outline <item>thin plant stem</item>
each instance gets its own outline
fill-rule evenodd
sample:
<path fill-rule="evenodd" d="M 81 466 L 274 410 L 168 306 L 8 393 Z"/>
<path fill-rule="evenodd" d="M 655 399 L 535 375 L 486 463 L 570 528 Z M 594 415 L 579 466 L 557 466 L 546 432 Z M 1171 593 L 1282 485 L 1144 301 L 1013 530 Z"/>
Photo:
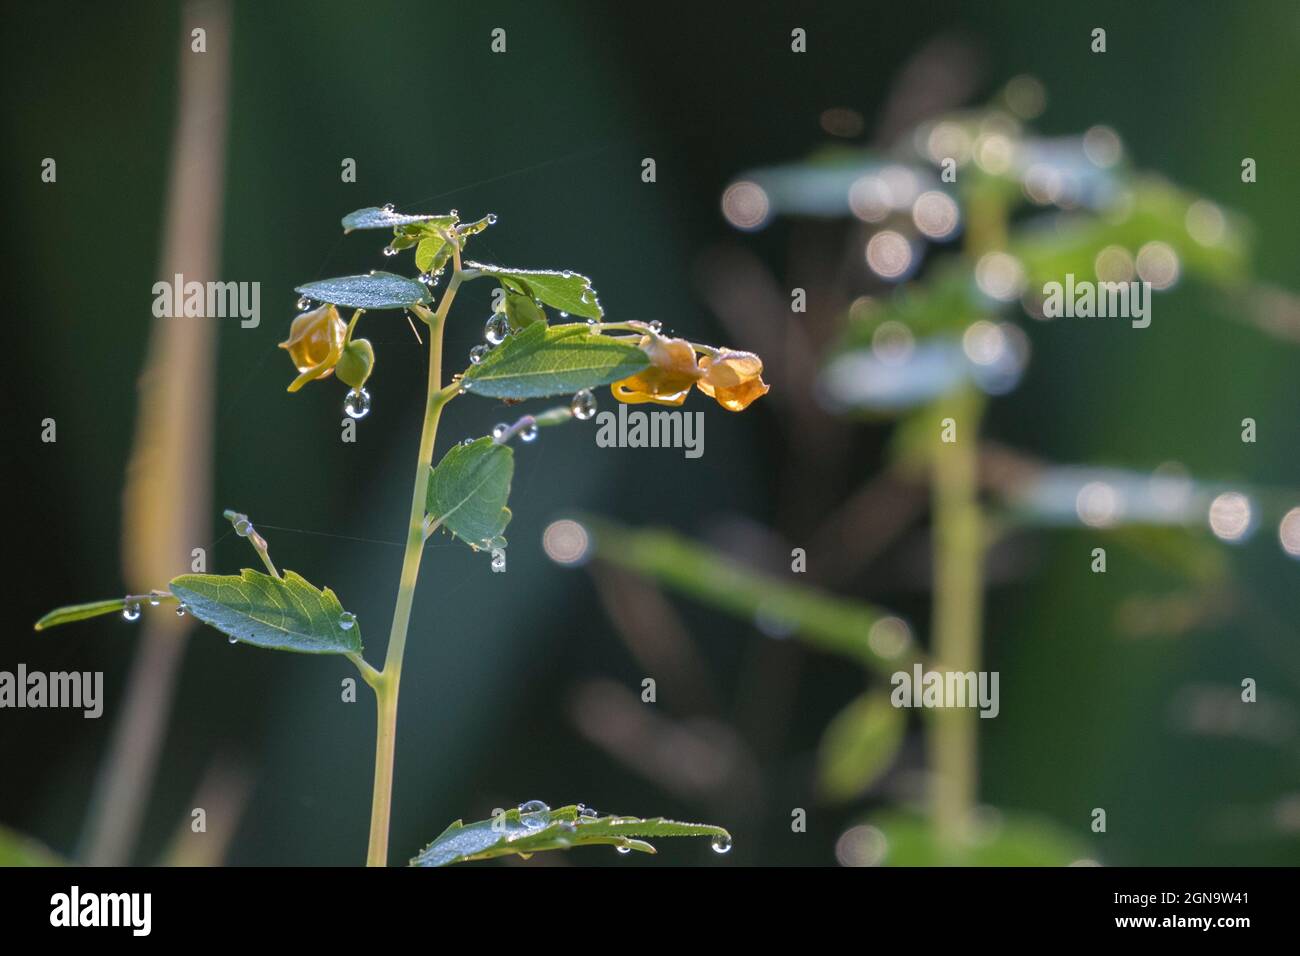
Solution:
<path fill-rule="evenodd" d="M 461 280 L 459 250 L 455 249 L 456 269 L 434 315 L 420 315 L 430 326 L 430 355 L 426 404 L 418 456 L 406 541 L 397 597 L 383 671 L 367 678 L 376 693 L 377 719 L 375 769 L 367 866 L 387 866 L 393 778 L 397 711 L 402 662 L 425 537 L 424 524 L 427 491 L 437 430 L 442 409 L 458 391 L 443 388 L 441 382 L 443 332 L 447 315 Z"/>
<path fill-rule="evenodd" d="M 952 416 L 958 424 L 957 441 L 942 445 L 934 457 L 932 485 L 934 519 L 933 550 L 935 560 L 932 658 L 939 669 L 964 673 L 978 671 L 981 658 L 980 635 L 983 606 L 983 519 L 978 499 L 978 427 L 984 399 L 970 389 L 955 397 Z M 934 779 L 933 814 L 939 845 L 947 852 L 963 845 L 977 794 L 977 711 L 963 707 L 946 707 L 931 714 L 930 752 Z"/>

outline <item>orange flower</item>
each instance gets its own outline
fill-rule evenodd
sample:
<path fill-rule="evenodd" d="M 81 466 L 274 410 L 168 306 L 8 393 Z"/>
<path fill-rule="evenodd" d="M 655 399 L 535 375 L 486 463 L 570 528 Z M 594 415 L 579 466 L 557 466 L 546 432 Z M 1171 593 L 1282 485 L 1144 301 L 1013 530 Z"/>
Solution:
<path fill-rule="evenodd" d="M 763 367 L 761 359 L 753 353 L 723 349 L 716 357 L 705 355 L 698 364 L 703 376 L 698 383 L 699 390 L 714 399 L 723 407 L 734 412 L 742 411 L 755 400 L 768 392 L 769 387 L 761 378 Z"/>
<path fill-rule="evenodd" d="M 309 381 L 329 376 L 342 355 L 347 328 L 334 305 L 329 304 L 299 315 L 292 322 L 289 337 L 285 342 L 279 343 L 279 347 L 286 349 L 300 374 L 288 387 L 288 392 L 295 392 Z"/>
<path fill-rule="evenodd" d="M 686 340 L 664 338 L 657 335 L 646 335 L 639 344 L 650 358 L 650 366 L 634 375 L 612 384 L 611 391 L 616 400 L 626 403 L 639 403 L 650 402 L 672 406 L 683 405 L 692 385 L 700 378 L 701 373 L 696 365 L 694 348 Z"/>

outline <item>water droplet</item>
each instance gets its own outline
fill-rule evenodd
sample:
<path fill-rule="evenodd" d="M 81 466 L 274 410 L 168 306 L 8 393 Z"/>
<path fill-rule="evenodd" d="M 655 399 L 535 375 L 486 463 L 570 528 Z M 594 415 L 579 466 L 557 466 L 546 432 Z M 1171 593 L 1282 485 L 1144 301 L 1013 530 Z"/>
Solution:
<path fill-rule="evenodd" d="M 590 420 L 597 412 L 597 402 L 590 389 L 582 389 L 573 396 L 570 404 L 570 408 L 575 418 L 582 421 Z"/>
<path fill-rule="evenodd" d="M 351 630 L 355 625 L 356 621 L 356 617 L 352 612 L 344 611 L 340 616 L 338 622 L 339 627 L 345 631 Z"/>
<path fill-rule="evenodd" d="M 540 800 L 531 800 L 519 805 L 521 820 L 527 829 L 542 829 L 550 823 L 550 807 Z"/>
<path fill-rule="evenodd" d="M 581 819 L 596 819 L 599 815 L 595 808 L 587 806 L 584 804 L 578 804 L 578 814 Z"/>
<path fill-rule="evenodd" d="M 489 225 L 494 225 L 497 221 L 497 215 L 494 213 L 487 213 L 486 220 Z"/>
<path fill-rule="evenodd" d="M 539 429 L 537 425 L 532 424 L 525 427 L 520 433 L 520 438 L 524 443 L 533 442 L 539 436 Z"/>
<path fill-rule="evenodd" d="M 176 615 L 179 617 L 184 617 L 187 613 L 188 610 L 185 604 L 178 604 L 175 610 Z"/>
<path fill-rule="evenodd" d="M 615 847 L 616 851 L 621 855 L 625 855 L 631 852 L 631 848 L 627 846 L 619 846 Z"/>
<path fill-rule="evenodd" d="M 299 311 L 305 311 L 309 309 L 312 303 L 311 299 L 305 295 L 303 295 L 296 301 L 296 306 Z"/>
<path fill-rule="evenodd" d="M 507 547 L 507 540 L 503 535 L 498 535 L 489 540 L 489 547 L 493 549 L 503 549 Z"/>
<path fill-rule="evenodd" d="M 245 517 L 241 516 L 235 521 L 234 526 L 235 533 L 241 537 L 248 537 L 254 532 L 254 528 L 251 522 Z"/>
<path fill-rule="evenodd" d="M 160 599 L 156 596 L 151 596 L 148 600 L 149 605 L 155 607 L 160 605 Z"/>
<path fill-rule="evenodd" d="M 360 419 L 366 416 L 371 408 L 371 397 L 365 388 L 351 390 L 346 394 L 343 410 L 350 417 L 354 419 Z"/>
<path fill-rule="evenodd" d="M 489 346 L 485 344 L 478 344 L 471 348 L 469 355 L 469 359 L 472 364 L 480 364 L 491 350 Z"/>
<path fill-rule="evenodd" d="M 123 606 L 122 613 L 123 619 L 129 622 L 133 622 L 139 619 L 141 615 L 141 609 L 138 602 L 129 602 Z"/>
<path fill-rule="evenodd" d="M 714 836 L 711 842 L 711 846 L 714 852 L 720 854 L 724 854 L 730 851 L 732 847 L 732 840 L 730 836 L 723 834 L 719 834 Z"/>
<path fill-rule="evenodd" d="M 387 203 L 382 207 L 382 211 L 387 214 L 392 214 L 395 210 L 395 205 L 392 203 Z"/>
<path fill-rule="evenodd" d="M 430 272 L 424 272 L 419 277 L 419 282 L 427 286 L 433 285 L 435 281 L 435 276 Z"/>
<path fill-rule="evenodd" d="M 491 435 L 493 440 L 499 443 L 504 440 L 509 430 L 509 426 L 504 423 L 499 423 L 493 427 Z"/>
<path fill-rule="evenodd" d="M 458 209 L 453 208 L 449 211 L 449 215 L 453 217 L 458 217 L 459 215 Z"/>
<path fill-rule="evenodd" d="M 565 319 L 569 318 L 569 313 L 566 311 L 560 311 L 558 314 L 560 318 Z"/>
<path fill-rule="evenodd" d="M 393 245 L 388 245 L 383 248 L 382 252 L 385 257 L 392 257 L 397 255 L 399 250 L 397 250 Z"/>
<path fill-rule="evenodd" d="M 494 346 L 502 343 L 509 333 L 509 327 L 508 320 L 503 313 L 495 313 L 485 322 L 484 335 L 487 342 Z"/>
<path fill-rule="evenodd" d="M 663 328 L 663 323 L 659 320 L 654 320 L 648 324 L 651 331 L 659 334 Z"/>
<path fill-rule="evenodd" d="M 238 643 L 238 638 L 232 635 L 228 637 L 228 643 L 232 645 Z"/>

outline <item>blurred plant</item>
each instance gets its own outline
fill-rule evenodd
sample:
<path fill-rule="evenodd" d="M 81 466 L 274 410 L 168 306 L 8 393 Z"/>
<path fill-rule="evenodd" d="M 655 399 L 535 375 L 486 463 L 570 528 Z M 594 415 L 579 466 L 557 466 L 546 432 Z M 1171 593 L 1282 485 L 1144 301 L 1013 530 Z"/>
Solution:
<path fill-rule="evenodd" d="M 619 399 L 681 404 L 693 385 L 736 412 L 767 391 L 757 355 L 662 337 L 658 323 L 607 323 L 589 279 L 573 272 L 525 270 L 461 261 L 465 242 L 494 223 L 495 215 L 464 224 L 455 211 L 444 215 L 401 215 L 390 206 L 357 210 L 342 219 L 344 230 L 392 230 L 385 257 L 413 247 L 419 280 L 381 271 L 314 282 L 298 287 L 300 315 L 292 322 L 284 347 L 298 372 L 288 391 L 336 375 L 348 388 L 343 407 L 350 419 L 363 419 L 372 408 L 366 385 L 376 367 L 373 347 L 355 332 L 365 312 L 398 308 L 416 316 L 430 330 L 428 386 L 403 563 L 384 666 L 379 670 L 362 657 L 361 624 L 329 588 L 319 589 L 293 571 L 280 572 L 270 557 L 268 544 L 245 513 L 224 512 L 237 534 L 251 543 L 267 573 L 244 569 L 239 575 L 183 574 L 150 593 L 60 608 L 38 620 L 36 630 L 111 613 L 136 621 L 144 608 L 169 604 L 228 635 L 230 642 L 303 653 L 339 654 L 351 661 L 375 692 L 378 710 L 375 769 L 368 864 L 387 865 L 399 684 L 419 565 L 426 541 L 439 529 L 492 556 L 493 570 L 504 570 L 510 491 L 514 467 L 511 439 L 532 442 L 541 428 L 594 417 L 593 388 L 610 384 Z M 585 807 L 554 810 L 535 800 L 480 824 L 455 823 L 411 862 L 430 865 L 594 844 L 614 845 L 619 851 L 654 851 L 641 837 L 708 836 L 716 852 L 729 851 L 732 837 L 721 827 L 599 814 Z M 515 402 L 562 396 L 569 402 L 495 426 L 491 435 L 454 445 L 434 467 L 433 452 L 442 408 L 463 393 Z M 496 279 L 495 306 L 485 325 L 485 342 L 471 350 L 469 368 L 442 383 L 442 340 L 449 312 L 461 283 L 480 278 Z M 586 321 L 550 325 L 546 306 Z M 450 266 L 450 280 L 434 308 L 432 292 Z M 354 309 L 349 322 L 342 321 L 338 307 Z"/>
<path fill-rule="evenodd" d="M 824 579 L 847 578 L 925 510 L 916 491 L 928 485 L 933 577 L 930 666 L 964 673 L 981 669 L 980 632 L 989 548 L 1023 527 L 1083 526 L 1104 531 L 1198 584 L 1199 600 L 1179 599 L 1177 611 L 1126 604 L 1119 626 L 1174 631 L 1206 624 L 1221 601 L 1226 562 L 1198 529 L 1224 542 L 1241 541 L 1259 525 L 1276 521 L 1284 551 L 1300 557 L 1300 514 L 1293 491 L 1198 481 L 1172 463 L 1147 474 L 1121 469 L 1047 465 L 982 442 L 979 428 L 989 399 L 1015 390 L 1030 359 L 1029 340 L 1012 315 L 1046 321 L 1043 288 L 1070 275 L 1103 283 L 1145 282 L 1162 292 L 1186 277 L 1214 291 L 1232 314 L 1284 340 L 1300 340 L 1300 311 L 1293 296 L 1250 281 L 1245 226 L 1219 205 L 1126 166 L 1119 136 L 1106 126 L 1048 141 L 1025 126 L 1044 101 L 1038 81 L 1020 76 L 990 107 L 926 119 L 885 150 L 830 147 L 803 162 L 742 173 L 722 194 L 722 213 L 739 231 L 757 232 L 782 215 L 796 219 L 795 269 L 818 284 L 799 281 L 791 299 L 751 255 L 733 250 L 714 252 L 700 269 L 706 297 L 734 334 L 751 332 L 763 351 L 780 348 L 784 362 L 771 373 L 786 384 L 781 405 L 799 478 L 782 481 L 816 502 L 836 453 L 839 423 L 898 420 L 885 470 L 825 521 L 816 541 Z M 794 635 L 885 674 L 911 666 L 910 628 L 900 619 L 874 608 L 744 568 L 724 554 L 667 532 L 623 529 L 593 519 L 593 552 L 602 562 L 623 567 L 758 625 L 767 634 Z M 847 831 L 835 853 L 844 863 L 1066 863 L 1083 855 L 1079 844 L 1030 819 L 1006 819 L 978 807 L 976 712 L 951 707 L 929 712 L 929 822 L 895 814 Z M 848 705 L 824 732 L 817 776 L 822 797 L 843 802 L 861 796 L 888 769 L 902 749 L 904 721 L 882 691 L 869 690 Z M 850 222 L 842 257 L 823 237 Z M 864 262 L 875 290 L 861 293 Z M 926 258 L 957 242 L 957 254 Z M 793 387 L 815 377 L 815 389 Z M 750 530 L 755 542 L 772 532 Z"/>

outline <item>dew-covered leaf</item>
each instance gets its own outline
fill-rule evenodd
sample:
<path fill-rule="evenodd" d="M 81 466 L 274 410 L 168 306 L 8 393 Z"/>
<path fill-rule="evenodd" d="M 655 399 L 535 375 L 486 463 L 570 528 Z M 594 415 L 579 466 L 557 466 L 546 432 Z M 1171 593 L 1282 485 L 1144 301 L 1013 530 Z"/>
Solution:
<path fill-rule="evenodd" d="M 886 692 L 871 692 L 858 697 L 832 720 L 823 735 L 818 754 L 818 778 L 821 791 L 832 801 L 846 801 L 860 796 L 889 768 L 903 743 L 906 723 L 903 711 L 893 707 Z"/>
<path fill-rule="evenodd" d="M 264 648 L 309 653 L 359 653 L 362 649 L 360 627 L 354 616 L 345 612 L 334 592 L 327 588 L 319 590 L 293 571 L 285 571 L 282 580 L 247 568 L 237 575 L 187 574 L 171 580 L 170 590 L 196 618 L 239 641 Z"/>
<path fill-rule="evenodd" d="M 649 357 L 632 341 L 591 333 L 584 324 L 546 325 L 538 322 L 509 337 L 486 356 L 482 362 L 466 371 L 461 384 L 472 394 L 495 398 L 522 399 L 566 395 L 608 384 L 634 374 L 649 364 Z"/>
<path fill-rule="evenodd" d="M 415 280 L 388 272 L 376 272 L 372 274 L 333 278 L 305 284 L 294 290 L 309 299 L 341 306 L 373 310 L 406 308 L 418 304 L 427 304 L 432 301 L 427 288 Z"/>
<path fill-rule="evenodd" d="M 100 616 L 121 612 L 126 604 L 123 598 L 105 600 L 61 607 L 46 614 L 35 623 L 35 630 L 40 631 L 47 628 Z"/>
<path fill-rule="evenodd" d="M 539 299 L 556 310 L 585 318 L 602 319 L 603 312 L 589 278 L 576 272 L 564 271 L 510 269 L 504 267 L 468 261 L 465 268 L 473 268 L 486 275 L 495 277 L 514 290 Z"/>
<path fill-rule="evenodd" d="M 345 232 L 368 229 L 390 229 L 420 223 L 444 223 L 449 226 L 455 223 L 456 217 L 446 214 L 405 214 L 381 207 L 367 207 L 353 211 L 342 218 L 342 225 Z"/>
<path fill-rule="evenodd" d="M 474 547 L 483 547 L 503 532 L 511 517 L 507 504 L 514 469 L 513 450 L 507 445 L 497 443 L 491 437 L 482 437 L 466 445 L 459 444 L 451 448 L 430 474 L 425 510 L 437 523 Z"/>
<path fill-rule="evenodd" d="M 410 865 L 433 867 L 468 861 L 489 859 L 510 854 L 528 855 L 542 851 L 601 845 L 650 853 L 656 853 L 655 847 L 639 838 L 709 837 L 717 848 L 731 847 L 731 836 L 724 828 L 709 825 L 677 822 L 658 817 L 645 819 L 622 816 L 583 816 L 579 806 L 567 806 L 551 811 L 523 813 L 518 809 L 512 809 L 493 818 L 466 825 L 457 820 L 412 860 Z"/>

